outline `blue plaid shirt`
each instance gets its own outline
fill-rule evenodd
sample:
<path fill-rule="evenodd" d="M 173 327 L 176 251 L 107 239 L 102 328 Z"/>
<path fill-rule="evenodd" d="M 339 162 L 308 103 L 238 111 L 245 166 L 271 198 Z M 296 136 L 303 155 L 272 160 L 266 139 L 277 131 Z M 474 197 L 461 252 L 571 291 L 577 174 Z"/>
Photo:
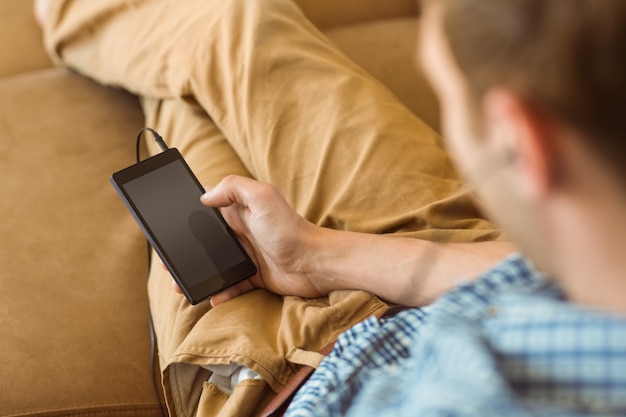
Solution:
<path fill-rule="evenodd" d="M 287 412 L 287 416 L 324 416 L 337 415 L 360 416 L 543 416 L 626 415 L 626 318 L 594 311 L 566 302 L 558 288 L 546 280 L 519 255 L 514 255 L 477 281 L 461 286 L 427 308 L 407 310 L 390 319 L 377 320 L 373 318 L 358 324 L 339 338 L 335 348 L 296 395 Z"/>

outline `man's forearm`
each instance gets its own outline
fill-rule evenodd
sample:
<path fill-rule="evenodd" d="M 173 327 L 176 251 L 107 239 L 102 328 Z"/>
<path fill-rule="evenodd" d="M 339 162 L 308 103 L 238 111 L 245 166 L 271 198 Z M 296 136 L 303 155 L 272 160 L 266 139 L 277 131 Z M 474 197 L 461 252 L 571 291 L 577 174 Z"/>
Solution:
<path fill-rule="evenodd" d="M 310 241 L 312 248 L 309 252 L 306 265 L 312 281 L 324 292 L 339 289 L 359 289 L 371 292 L 390 302 L 406 305 L 414 306 L 427 304 L 435 298 L 464 280 L 471 280 L 513 251 L 515 247 L 507 242 L 497 241 L 474 243 L 439 243 L 415 239 L 339 231 L 328 229 L 317 229 Z"/>

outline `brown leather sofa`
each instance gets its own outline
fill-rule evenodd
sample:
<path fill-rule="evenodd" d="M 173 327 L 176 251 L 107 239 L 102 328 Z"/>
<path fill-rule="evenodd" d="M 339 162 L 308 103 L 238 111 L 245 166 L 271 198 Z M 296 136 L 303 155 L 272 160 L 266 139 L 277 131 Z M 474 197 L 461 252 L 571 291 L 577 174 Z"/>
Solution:
<path fill-rule="evenodd" d="M 64 69 L 54 68 L 43 49 L 40 32 L 32 16 L 32 0 L 7 0 L 0 2 L 0 359 L 0 416 L 158 416 L 159 412 L 152 379 L 146 284 L 147 260 L 145 239 L 107 181 L 111 173 L 134 162 L 135 135 L 144 122 L 137 98 L 122 91 L 106 88 Z M 415 67 L 418 7 L 414 0 L 297 0 L 307 15 L 349 56 L 388 86 L 407 106 L 437 130 L 438 116 L 432 95 Z"/>

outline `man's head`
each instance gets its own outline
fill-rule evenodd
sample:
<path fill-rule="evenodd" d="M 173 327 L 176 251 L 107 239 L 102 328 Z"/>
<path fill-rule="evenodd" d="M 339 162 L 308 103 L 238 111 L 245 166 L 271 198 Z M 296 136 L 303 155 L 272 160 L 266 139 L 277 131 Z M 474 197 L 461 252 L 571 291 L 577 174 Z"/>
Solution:
<path fill-rule="evenodd" d="M 542 211 L 551 210 L 554 202 L 551 198 L 583 176 L 578 167 L 572 166 L 573 161 L 581 162 L 573 156 L 590 155 L 597 166 L 602 166 L 607 177 L 618 183 L 626 196 L 626 103 L 626 0 L 426 0 L 424 6 L 421 57 L 425 71 L 441 101 L 444 135 L 460 170 L 475 187 L 492 217 L 509 231 L 516 242 L 539 258 L 545 252 L 538 241 L 547 225 L 542 223 Z"/>
<path fill-rule="evenodd" d="M 540 110 L 550 113 L 571 126 L 587 138 L 593 138 L 593 148 L 601 152 L 610 160 L 614 154 L 626 155 L 626 143 L 623 139 L 626 123 L 626 2 L 618 0 L 440 0 L 443 10 L 443 31 L 456 61 L 466 78 L 471 109 L 478 109 L 485 93 L 494 86 L 506 87 Z M 621 158 L 614 163 L 626 179 L 626 166 Z"/>

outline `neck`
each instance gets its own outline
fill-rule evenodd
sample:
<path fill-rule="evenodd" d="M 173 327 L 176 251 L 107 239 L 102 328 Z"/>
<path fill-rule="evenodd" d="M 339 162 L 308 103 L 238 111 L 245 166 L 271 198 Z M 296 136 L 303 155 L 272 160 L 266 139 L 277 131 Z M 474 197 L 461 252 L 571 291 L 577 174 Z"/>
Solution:
<path fill-rule="evenodd" d="M 624 210 L 620 213 L 609 213 L 613 210 L 604 210 L 601 214 L 596 211 L 592 214 L 597 217 L 597 221 L 590 221 L 592 215 L 586 215 L 582 213 L 562 213 L 563 221 L 567 216 L 574 222 L 581 225 L 576 228 L 561 227 L 561 241 L 556 243 L 561 249 L 557 253 L 552 264 L 555 278 L 559 281 L 571 301 L 595 308 L 626 313 L 626 256 L 623 239 L 626 234 L 626 221 L 623 216 Z"/>

